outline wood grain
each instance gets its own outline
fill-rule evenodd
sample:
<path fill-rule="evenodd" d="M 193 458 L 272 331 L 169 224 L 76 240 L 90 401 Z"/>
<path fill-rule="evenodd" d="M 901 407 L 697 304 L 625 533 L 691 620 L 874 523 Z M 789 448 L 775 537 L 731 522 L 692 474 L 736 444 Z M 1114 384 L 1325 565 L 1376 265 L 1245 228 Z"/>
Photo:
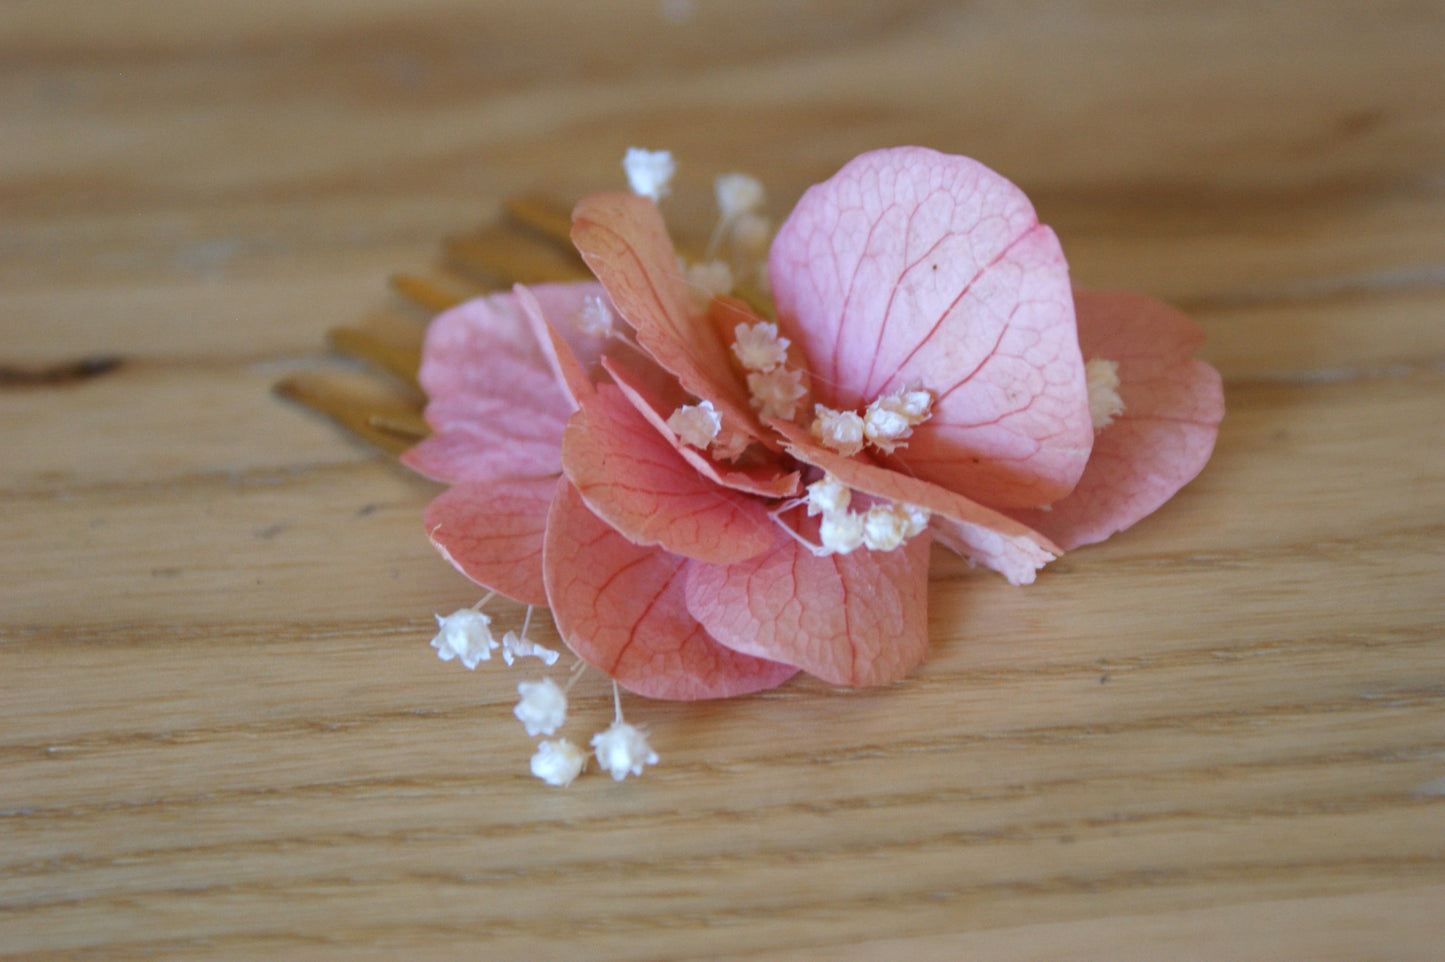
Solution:
<path fill-rule="evenodd" d="M 1436 959 L 1445 883 L 1445 50 L 1445 10 L 1437 3 L 837 3 L 422 0 L 12 3 L 0 11 L 0 366 L 11 373 L 80 372 L 0 382 L 0 565 L 0 958 L 1037 959 Z M 507 197 L 540 188 L 566 197 L 620 185 L 619 157 L 629 144 L 673 148 L 683 167 L 668 215 L 687 236 L 706 237 L 711 177 L 738 168 L 763 177 L 780 218 L 800 191 L 864 148 L 913 142 L 977 156 L 1022 184 L 1060 236 L 1080 284 L 1136 288 L 1181 303 L 1206 327 L 1230 406 L 1213 463 L 1155 518 L 1107 544 L 1068 555 L 1024 590 L 936 555 L 929 663 L 889 690 L 842 692 L 808 680 L 726 704 L 626 703 L 629 720 L 650 726 L 662 764 L 622 785 L 594 773 L 557 792 L 527 775 L 531 742 L 509 716 L 518 674 L 439 663 L 427 646 L 432 616 L 476 599 L 426 543 L 419 516 L 436 488 L 268 389 L 291 372 L 364 376 L 326 350 L 326 330 L 398 309 L 387 278 L 438 264 L 446 240 L 461 266 Z M 572 737 L 607 723 L 611 693 L 595 675 L 574 690 Z M 498 624 L 520 626 L 522 610 L 499 605 Z"/>

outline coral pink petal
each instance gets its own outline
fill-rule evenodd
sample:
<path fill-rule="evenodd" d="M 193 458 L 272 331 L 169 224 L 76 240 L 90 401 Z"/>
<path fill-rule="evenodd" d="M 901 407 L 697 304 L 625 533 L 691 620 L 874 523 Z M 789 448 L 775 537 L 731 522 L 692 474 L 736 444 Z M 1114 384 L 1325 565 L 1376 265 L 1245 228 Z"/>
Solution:
<path fill-rule="evenodd" d="M 797 668 L 735 652 L 716 643 L 688 612 L 684 595 L 686 560 L 661 550 L 632 544 L 591 513 L 576 490 L 563 481 L 551 509 L 545 553 L 546 582 L 554 619 L 562 637 L 580 658 L 610 675 L 624 688 L 651 698 L 685 700 L 731 697 L 775 687 L 794 675 Z"/>
<path fill-rule="evenodd" d="M 525 604 L 548 605 L 542 574 L 543 539 L 548 512 L 559 481 L 555 478 L 460 483 L 435 498 L 425 511 L 424 522 L 433 544 L 459 571 L 477 583 Z"/>
<path fill-rule="evenodd" d="M 635 408 L 674 448 L 679 454 L 703 476 L 720 485 L 739 491 L 773 499 L 790 497 L 798 493 L 800 477 L 797 471 L 784 472 L 777 462 L 770 459 L 740 467 L 731 466 L 714 459 L 702 451 L 685 444 L 667 424 L 667 418 L 683 404 L 690 403 L 678 388 L 674 394 L 660 389 L 647 378 L 639 377 L 633 367 L 615 363 L 613 358 L 603 357 L 602 365 Z"/>
<path fill-rule="evenodd" d="M 773 242 L 769 268 L 780 326 L 806 356 L 820 400 L 836 408 L 857 409 L 897 387 L 924 386 L 936 396 L 932 419 L 918 427 L 890 463 L 992 506 L 1030 507 L 1056 499 L 1073 488 L 1088 457 L 1091 434 L 1083 367 L 1076 340 L 1067 266 L 1053 232 L 1038 223 L 1029 199 L 1013 184 L 975 161 L 910 146 L 863 154 L 805 194 Z"/>
<path fill-rule="evenodd" d="M 925 533 L 891 552 L 877 552 L 861 549 L 846 555 L 815 556 L 793 539 L 783 539 L 773 551 L 730 567 L 690 564 L 686 595 L 688 609 L 716 640 L 735 651 L 792 664 L 829 683 L 852 686 L 880 685 L 902 678 L 925 658 L 928 639 L 926 608 L 929 539 Z M 816 541 L 816 523 L 806 529 Z"/>
<path fill-rule="evenodd" d="M 751 557 L 768 549 L 779 536 L 762 502 L 704 479 L 613 385 L 601 385 L 566 426 L 562 445 L 563 469 L 591 509 L 633 543 L 658 545 L 673 553 L 713 563 L 729 563 Z"/>
<path fill-rule="evenodd" d="M 707 308 L 693 304 L 693 295 L 678 271 L 673 247 L 655 203 L 643 197 L 610 192 L 587 197 L 574 209 L 572 239 L 585 261 L 606 288 L 622 316 L 633 326 L 638 343 L 664 368 L 673 374 L 692 395 L 712 402 L 722 416 L 725 427 L 756 437 L 764 435 L 749 407 L 749 397 L 741 380 L 734 373 L 726 350 L 707 318 Z"/>
<path fill-rule="evenodd" d="M 1015 517 L 1045 532 L 1066 549 L 1101 541 L 1153 512 L 1198 474 L 1211 455 L 1224 410 L 1222 386 L 1217 370 L 1191 357 L 1204 335 L 1185 315 L 1170 306 L 1133 292 L 1077 292 L 1080 344 L 1085 358 L 1117 361 L 1124 412 L 1097 434 L 1090 462 L 1074 492 L 1045 511 L 1011 512 Z"/>
<path fill-rule="evenodd" d="M 1033 582 L 1037 569 L 1055 558 L 1061 551 L 1043 535 L 1014 519 L 937 485 L 852 458 L 845 457 L 816 443 L 809 433 L 790 423 L 774 421 L 772 425 L 786 440 L 786 447 L 794 456 L 837 477 L 849 488 L 891 501 L 927 508 L 933 515 L 931 525 L 939 541 L 976 564 L 982 564 L 1004 575 L 1013 585 Z"/>

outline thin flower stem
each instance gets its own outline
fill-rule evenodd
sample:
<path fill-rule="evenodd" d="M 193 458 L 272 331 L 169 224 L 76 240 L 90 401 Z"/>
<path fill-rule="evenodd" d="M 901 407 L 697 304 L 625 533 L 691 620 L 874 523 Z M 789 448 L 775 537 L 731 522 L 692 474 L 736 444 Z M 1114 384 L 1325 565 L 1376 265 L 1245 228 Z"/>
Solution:
<path fill-rule="evenodd" d="M 720 217 L 710 237 L 703 256 L 704 261 L 709 261 L 716 258 L 721 248 L 723 239 L 727 230 L 731 227 L 734 217 Z"/>
<path fill-rule="evenodd" d="M 494 590 L 491 590 L 479 601 L 471 607 L 471 610 L 475 611 L 479 611 L 498 593 Z"/>
<path fill-rule="evenodd" d="M 585 673 L 587 665 L 583 660 L 577 659 L 569 669 L 571 677 L 563 689 L 564 695 L 569 693 L 579 680 Z"/>
<path fill-rule="evenodd" d="M 612 686 L 614 698 L 615 716 L 615 720 L 614 724 L 622 724 L 623 718 L 620 702 L 620 696 L 619 687 L 615 679 L 612 682 Z"/>
<path fill-rule="evenodd" d="M 780 529 L 810 551 L 814 556 L 819 558 L 828 556 L 831 552 L 822 546 L 813 544 L 785 523 L 779 515 L 784 511 L 797 507 L 797 504 L 785 504 L 776 510 L 768 512 Z"/>
<path fill-rule="evenodd" d="M 524 623 L 520 635 L 521 638 L 526 638 L 527 633 L 535 606 L 528 605 L 524 619 Z"/>

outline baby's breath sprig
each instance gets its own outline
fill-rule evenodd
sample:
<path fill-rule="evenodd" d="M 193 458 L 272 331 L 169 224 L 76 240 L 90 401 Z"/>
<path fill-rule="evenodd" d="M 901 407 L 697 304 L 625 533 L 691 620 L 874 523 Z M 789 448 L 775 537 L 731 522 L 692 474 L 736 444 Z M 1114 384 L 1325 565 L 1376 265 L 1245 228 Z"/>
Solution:
<path fill-rule="evenodd" d="M 629 774 L 640 777 L 645 765 L 657 765 L 659 758 L 650 746 L 644 731 L 624 721 L 621 708 L 618 684 L 613 680 L 615 715 L 613 723 L 605 731 L 595 734 L 591 740 L 599 765 L 610 773 L 614 780 L 621 781 Z"/>
<path fill-rule="evenodd" d="M 656 765 L 659 759 L 642 730 L 623 721 L 619 688 L 613 681 L 614 719 L 609 727 L 591 737 L 592 754 L 565 738 L 541 740 L 529 763 L 533 775 L 550 785 L 567 788 L 585 769 L 589 758 L 594 754 L 600 767 L 619 782 L 629 774 L 640 776 L 647 765 Z M 522 657 L 536 657 L 549 667 L 557 662 L 560 654 L 527 638 L 534 609 L 529 605 L 520 632 L 506 631 L 499 644 L 491 629 L 492 618 L 482 610 L 497 592 L 490 592 L 479 603 L 446 616 L 437 615 L 438 631 L 431 644 L 442 661 L 458 660 L 471 671 L 482 661 L 491 661 L 492 652 L 500 648 L 507 667 Z M 584 672 L 585 662 L 575 660 L 564 688 L 549 677 L 518 683 L 519 700 L 512 711 L 530 737 L 554 735 L 567 721 L 568 695 Z"/>

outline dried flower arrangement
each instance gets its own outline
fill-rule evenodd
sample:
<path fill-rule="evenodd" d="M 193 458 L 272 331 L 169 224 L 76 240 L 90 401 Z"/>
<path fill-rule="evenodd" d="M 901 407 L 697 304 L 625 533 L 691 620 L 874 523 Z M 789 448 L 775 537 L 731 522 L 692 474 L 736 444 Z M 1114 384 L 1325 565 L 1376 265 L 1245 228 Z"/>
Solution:
<path fill-rule="evenodd" d="M 725 698 L 778 686 L 801 670 L 837 686 L 881 685 L 904 677 L 925 658 L 929 555 L 935 542 L 1022 585 L 1064 551 L 1103 540 L 1153 512 L 1204 467 L 1224 408 L 1219 374 L 1193 356 L 1203 334 L 1174 308 L 1135 293 L 1074 291 L 1059 242 L 1018 187 L 972 159 L 910 146 L 865 153 L 807 191 L 775 235 L 763 214 L 763 185 L 741 174 L 717 179 L 718 224 L 701 259 L 678 258 L 659 209 L 674 170 L 669 153 L 631 150 L 624 164 L 633 191 L 588 196 L 573 210 L 569 236 L 592 278 L 517 286 L 452 306 L 429 324 L 419 363 L 429 435 L 401 456 L 415 470 L 450 486 L 426 509 L 425 528 L 441 554 L 474 582 L 529 606 L 547 606 L 570 651 L 632 693 L 663 699 Z M 438 619 L 437 653 L 472 668 L 500 648 L 504 660 L 559 657 L 515 631 L 495 639 L 481 604 Z M 620 779 L 658 761 L 643 733 L 623 721 L 619 697 L 614 725 L 591 740 L 600 767 Z M 516 714 L 531 735 L 553 735 L 566 718 L 566 690 L 548 680 L 521 683 Z M 589 753 L 563 739 L 541 742 L 531 770 L 550 784 L 567 785 L 585 766 Z"/>

